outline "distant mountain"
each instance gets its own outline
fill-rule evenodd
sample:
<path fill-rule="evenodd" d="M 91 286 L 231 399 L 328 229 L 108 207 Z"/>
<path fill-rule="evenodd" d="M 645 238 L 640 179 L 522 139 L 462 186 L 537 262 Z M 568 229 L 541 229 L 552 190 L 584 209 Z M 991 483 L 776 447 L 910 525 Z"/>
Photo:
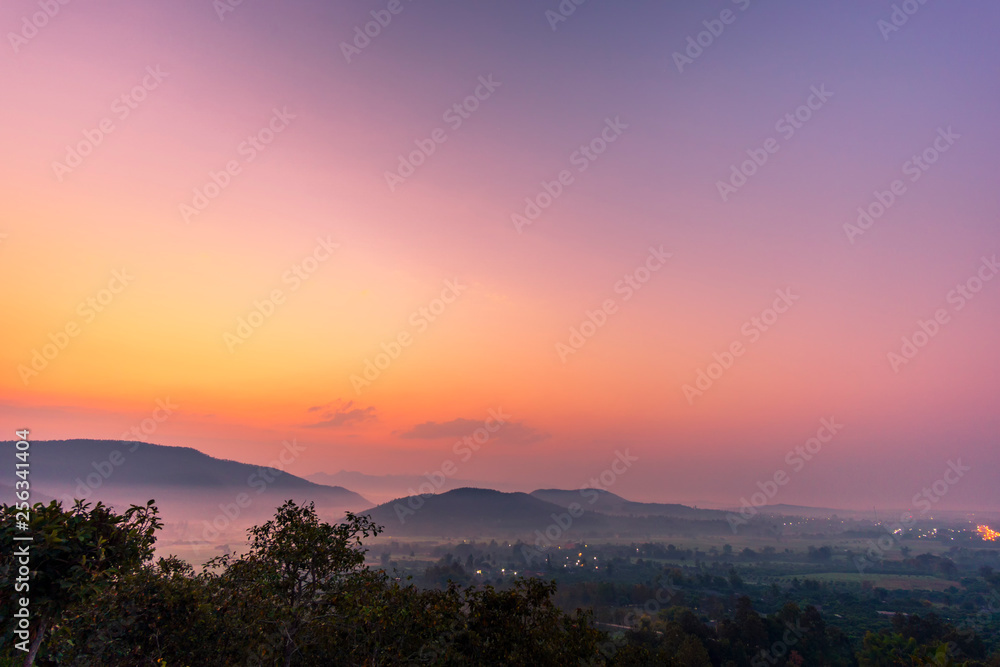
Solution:
<path fill-rule="evenodd" d="M 763 505 L 758 510 L 761 515 L 799 517 L 817 519 L 839 518 L 866 521 L 891 522 L 897 520 L 901 516 L 913 513 L 913 508 L 897 507 L 882 507 L 865 510 L 857 510 L 804 506 L 786 504 Z M 1000 520 L 1000 512 L 992 511 L 948 510 L 936 510 L 934 514 L 935 518 L 947 518 L 958 521 L 965 520 Z"/>
<path fill-rule="evenodd" d="M 774 504 L 772 505 L 765 505 L 758 508 L 759 514 L 811 518 L 828 518 L 835 516 L 842 518 L 873 518 L 872 511 L 863 512 L 843 509 L 839 509 L 782 504 Z"/>
<path fill-rule="evenodd" d="M 166 522 L 192 521 L 195 526 L 214 525 L 221 532 L 242 528 L 273 516 L 274 508 L 290 498 L 298 502 L 313 501 L 319 509 L 338 518 L 345 510 L 355 511 L 371 507 L 372 503 L 360 495 L 343 487 L 318 484 L 276 469 L 215 458 L 191 448 L 127 441 L 80 439 L 32 442 L 29 455 L 31 488 L 35 502 L 55 497 L 65 502 L 79 497 L 90 502 L 98 500 L 120 507 L 155 499 Z M 0 486 L 14 486 L 14 465 L 0 467 Z M 14 461 L 14 441 L 0 442 L 0 460 Z M 196 538 L 201 532 L 215 534 L 207 529 L 194 530 Z"/>
<path fill-rule="evenodd" d="M 725 519 L 725 513 L 717 510 L 698 509 L 679 504 L 648 503 L 631 501 L 604 490 L 591 488 L 575 490 L 545 489 L 536 490 L 530 494 L 541 500 L 567 508 L 573 503 L 577 503 L 587 509 L 609 515 L 644 517 L 667 517 L 702 520 Z"/>
<path fill-rule="evenodd" d="M 472 538 L 486 536 L 522 535 L 526 537 L 533 535 L 535 530 L 543 532 L 561 516 L 567 515 L 565 508 L 521 492 L 507 493 L 490 489 L 461 488 L 439 494 L 399 498 L 364 512 L 377 523 L 384 526 L 386 536 L 411 535 Z M 580 530 L 606 527 L 606 517 L 590 512 L 586 512 L 571 521 L 571 527 L 577 535 Z M 567 533 L 562 528 L 552 533 Z"/>
<path fill-rule="evenodd" d="M 306 476 L 307 480 L 326 485 L 340 485 L 354 490 L 379 503 L 403 496 L 434 492 L 442 492 L 459 488 L 483 486 L 481 482 L 465 479 L 445 477 L 433 485 L 426 476 L 410 475 L 372 475 L 359 472 L 342 470 L 336 473 L 317 473 Z M 517 491 L 518 487 L 512 484 L 490 483 L 489 486 L 501 491 Z"/>
<path fill-rule="evenodd" d="M 588 539 L 607 538 L 647 540 L 657 537 L 732 533 L 723 513 L 688 509 L 696 513 L 689 518 L 664 515 L 616 515 L 590 509 L 587 497 L 582 497 L 580 492 L 556 492 L 565 505 L 548 501 L 533 494 L 501 492 L 489 489 L 462 488 L 439 494 L 399 498 L 364 512 L 385 528 L 384 536 L 413 536 L 474 539 L 497 537 L 534 543 L 541 537 L 546 545 L 559 545 Z M 565 494 L 575 494 L 573 502 Z M 581 500 L 577 508 L 570 503 Z M 614 498 L 606 500 L 614 506 Z"/>

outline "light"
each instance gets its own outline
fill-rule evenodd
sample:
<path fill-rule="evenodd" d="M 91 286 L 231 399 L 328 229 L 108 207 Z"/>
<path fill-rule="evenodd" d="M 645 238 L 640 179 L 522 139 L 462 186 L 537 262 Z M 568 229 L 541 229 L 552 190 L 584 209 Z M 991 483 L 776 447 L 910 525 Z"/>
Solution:
<path fill-rule="evenodd" d="M 1000 532 L 996 531 L 985 525 L 979 525 L 977 528 L 977 532 L 984 541 L 997 541 L 1000 537 Z"/>

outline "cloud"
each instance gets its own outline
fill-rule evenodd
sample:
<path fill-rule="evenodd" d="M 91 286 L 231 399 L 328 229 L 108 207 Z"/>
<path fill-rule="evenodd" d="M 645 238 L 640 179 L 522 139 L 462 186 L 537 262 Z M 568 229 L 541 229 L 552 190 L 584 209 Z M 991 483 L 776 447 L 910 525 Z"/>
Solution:
<path fill-rule="evenodd" d="M 433 439 L 459 437 L 472 433 L 475 429 L 483 426 L 482 420 L 476 420 L 459 418 L 446 422 L 426 422 L 415 426 L 411 429 L 400 434 L 401 439 Z"/>
<path fill-rule="evenodd" d="M 504 440 L 520 444 L 527 444 L 537 442 L 549 438 L 551 434 L 528 426 L 520 422 L 507 422 L 497 434 Z"/>
<path fill-rule="evenodd" d="M 473 435 L 477 429 L 483 429 L 485 425 L 484 420 L 478 419 L 457 418 L 446 422 L 425 422 L 414 426 L 410 429 L 399 434 L 401 439 L 430 439 L 461 438 Z M 509 443 L 526 444 L 535 442 L 548 438 L 550 434 L 526 425 L 522 422 L 515 422 L 507 421 L 501 425 L 499 429 L 490 434 L 490 438 L 496 440 L 502 440 Z"/>
<path fill-rule="evenodd" d="M 307 428 L 336 428 L 348 426 L 365 422 L 378 420 L 374 407 L 356 407 L 354 401 L 349 401 L 345 403 L 341 398 L 336 401 L 325 405 L 314 406 L 307 409 L 307 413 L 319 413 L 321 421 L 302 425 Z"/>

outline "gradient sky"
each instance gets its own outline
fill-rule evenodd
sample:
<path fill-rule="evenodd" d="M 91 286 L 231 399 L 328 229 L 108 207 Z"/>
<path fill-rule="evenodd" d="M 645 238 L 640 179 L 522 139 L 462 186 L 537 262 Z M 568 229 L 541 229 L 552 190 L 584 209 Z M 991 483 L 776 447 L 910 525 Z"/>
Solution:
<path fill-rule="evenodd" d="M 0 164 L 0 300 L 6 320 L 0 356 L 0 412 L 8 430 L 29 427 L 35 440 L 80 437 L 115 438 L 148 420 L 142 439 L 254 463 L 272 462 L 291 437 L 306 447 L 291 472 L 433 473 L 451 460 L 460 478 L 575 489 L 606 470 L 621 451 L 639 459 L 608 490 L 639 500 L 737 504 L 780 469 L 791 476 L 773 502 L 864 508 L 912 508 L 912 497 L 941 478 L 951 460 L 970 468 L 935 507 L 1000 509 L 997 389 L 1000 280 L 989 280 L 962 308 L 952 292 L 1000 252 L 997 213 L 999 4 L 927 2 L 892 32 L 893 2 L 587 2 L 557 23 L 558 2 L 400 2 L 387 25 L 348 61 L 342 46 L 389 1 L 351 2 L 71 2 L 45 18 L 41 1 L 7 0 L 0 6 L 3 158 Z M 531 224 L 516 229 L 512 217 L 565 169 L 573 180 Z M 610 298 L 616 309 L 579 350 L 562 359 L 557 346 Z M 444 139 L 406 181 L 390 189 L 385 176 L 440 127 Z M 889 358 L 941 308 L 947 319 L 911 360 L 894 368 Z M 766 162 L 723 202 L 718 183 L 773 138 Z M 816 434 L 824 417 L 844 427 L 798 470 L 785 456 Z M 898 178 L 903 192 L 860 236 L 844 229 Z M 453 448 L 499 408 L 508 421 L 465 461 Z M 628 300 L 620 282 L 660 247 L 672 256 Z M 367 387 L 350 380 L 402 333 L 410 342 Z M 735 341 L 745 350 L 700 396 L 684 392 Z M 276 289 L 283 301 L 238 345 L 225 337 Z M 240 170 L 197 215 L 181 210 L 233 160 Z M 482 88 L 480 78 L 499 84 L 456 129 L 445 112 Z M 904 165 L 950 130 L 947 150 L 914 181 Z M 776 124 L 822 88 L 832 94 L 791 134 Z M 798 298 L 765 332 L 751 322 L 774 303 L 778 289 Z M 707 28 L 724 31 L 679 71 L 675 55 Z M 577 154 L 609 125 L 623 127 L 593 162 Z M 292 115 L 259 151 L 243 143 L 269 126 L 276 110 Z M 424 326 L 420 309 L 434 307 L 450 280 L 460 293 Z M 57 167 L 80 142 L 88 155 L 71 171 Z M 305 281 L 291 276 L 317 249 L 320 257 Z M 317 239 L 339 245 L 329 256 Z"/>

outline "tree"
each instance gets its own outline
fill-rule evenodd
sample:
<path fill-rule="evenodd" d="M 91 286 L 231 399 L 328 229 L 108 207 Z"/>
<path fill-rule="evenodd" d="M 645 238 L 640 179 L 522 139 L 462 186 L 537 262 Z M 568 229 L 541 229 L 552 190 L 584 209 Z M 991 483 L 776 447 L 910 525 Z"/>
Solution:
<path fill-rule="evenodd" d="M 828 546 L 822 546 L 818 548 L 810 545 L 808 548 L 808 559 L 812 561 L 830 561 L 832 557 L 832 549 Z"/>
<path fill-rule="evenodd" d="M 709 654 L 703 645 L 696 637 L 688 636 L 683 641 L 679 647 L 674 657 L 677 664 L 693 667 L 711 667 L 712 663 Z"/>
<path fill-rule="evenodd" d="M 140 664 L 153 665 L 163 661 L 170 665 L 210 664 L 213 658 L 211 645 L 206 646 L 206 638 L 217 636 L 221 624 L 209 597 L 205 577 L 195 576 L 193 568 L 182 560 L 172 556 L 145 565 L 103 589 L 86 604 L 74 608 L 73 613 L 65 614 L 48 643 L 49 657 L 76 667 L 115 667 Z"/>
<path fill-rule="evenodd" d="M 274 519 L 250 529 L 250 548 L 236 560 L 229 554 L 214 558 L 205 565 L 209 569 L 223 568 L 217 583 L 221 603 L 230 615 L 231 620 L 244 628 L 252 628 L 255 639 L 264 641 L 265 653 L 269 644 L 276 644 L 286 667 L 291 664 L 294 655 L 319 639 L 313 631 L 316 619 L 336 613 L 335 604 L 336 594 L 345 588 L 348 576 L 365 572 L 362 539 L 382 531 L 369 518 L 347 513 L 345 523 L 331 524 L 320 521 L 313 502 L 300 506 L 290 500 L 278 508 Z M 248 639 L 238 631 L 230 636 Z M 278 641 L 266 641 L 276 636 Z"/>
<path fill-rule="evenodd" d="M 554 665 L 569 665 L 599 658 L 602 633 L 592 627 L 592 613 L 578 610 L 574 616 L 562 612 L 551 600 L 556 587 L 554 582 L 544 582 L 537 579 L 518 579 L 511 589 L 501 591 L 489 586 L 478 588 L 467 588 L 464 593 L 465 623 L 466 629 L 456 646 L 464 660 L 459 664 Z"/>
<path fill-rule="evenodd" d="M 48 505 L 37 503 L 30 510 L 27 530 L 17 529 L 17 506 L 3 505 L 0 509 L 0 587 L 5 591 L 21 589 L 15 587 L 25 568 L 29 571 L 28 588 L 25 594 L 30 603 L 32 621 L 26 630 L 15 624 L 15 596 L 4 596 L 1 605 L 4 620 L 3 635 L 7 645 L 16 634 L 20 638 L 19 647 L 31 639 L 24 661 L 26 667 L 34 663 L 48 630 L 70 609 L 89 600 L 115 579 L 135 569 L 152 558 L 156 532 L 162 525 L 152 499 L 144 507 L 134 505 L 120 515 L 100 502 L 93 506 L 78 500 L 72 509 L 64 511 L 59 501 L 53 501 Z M 15 538 L 31 536 L 30 542 Z"/>

